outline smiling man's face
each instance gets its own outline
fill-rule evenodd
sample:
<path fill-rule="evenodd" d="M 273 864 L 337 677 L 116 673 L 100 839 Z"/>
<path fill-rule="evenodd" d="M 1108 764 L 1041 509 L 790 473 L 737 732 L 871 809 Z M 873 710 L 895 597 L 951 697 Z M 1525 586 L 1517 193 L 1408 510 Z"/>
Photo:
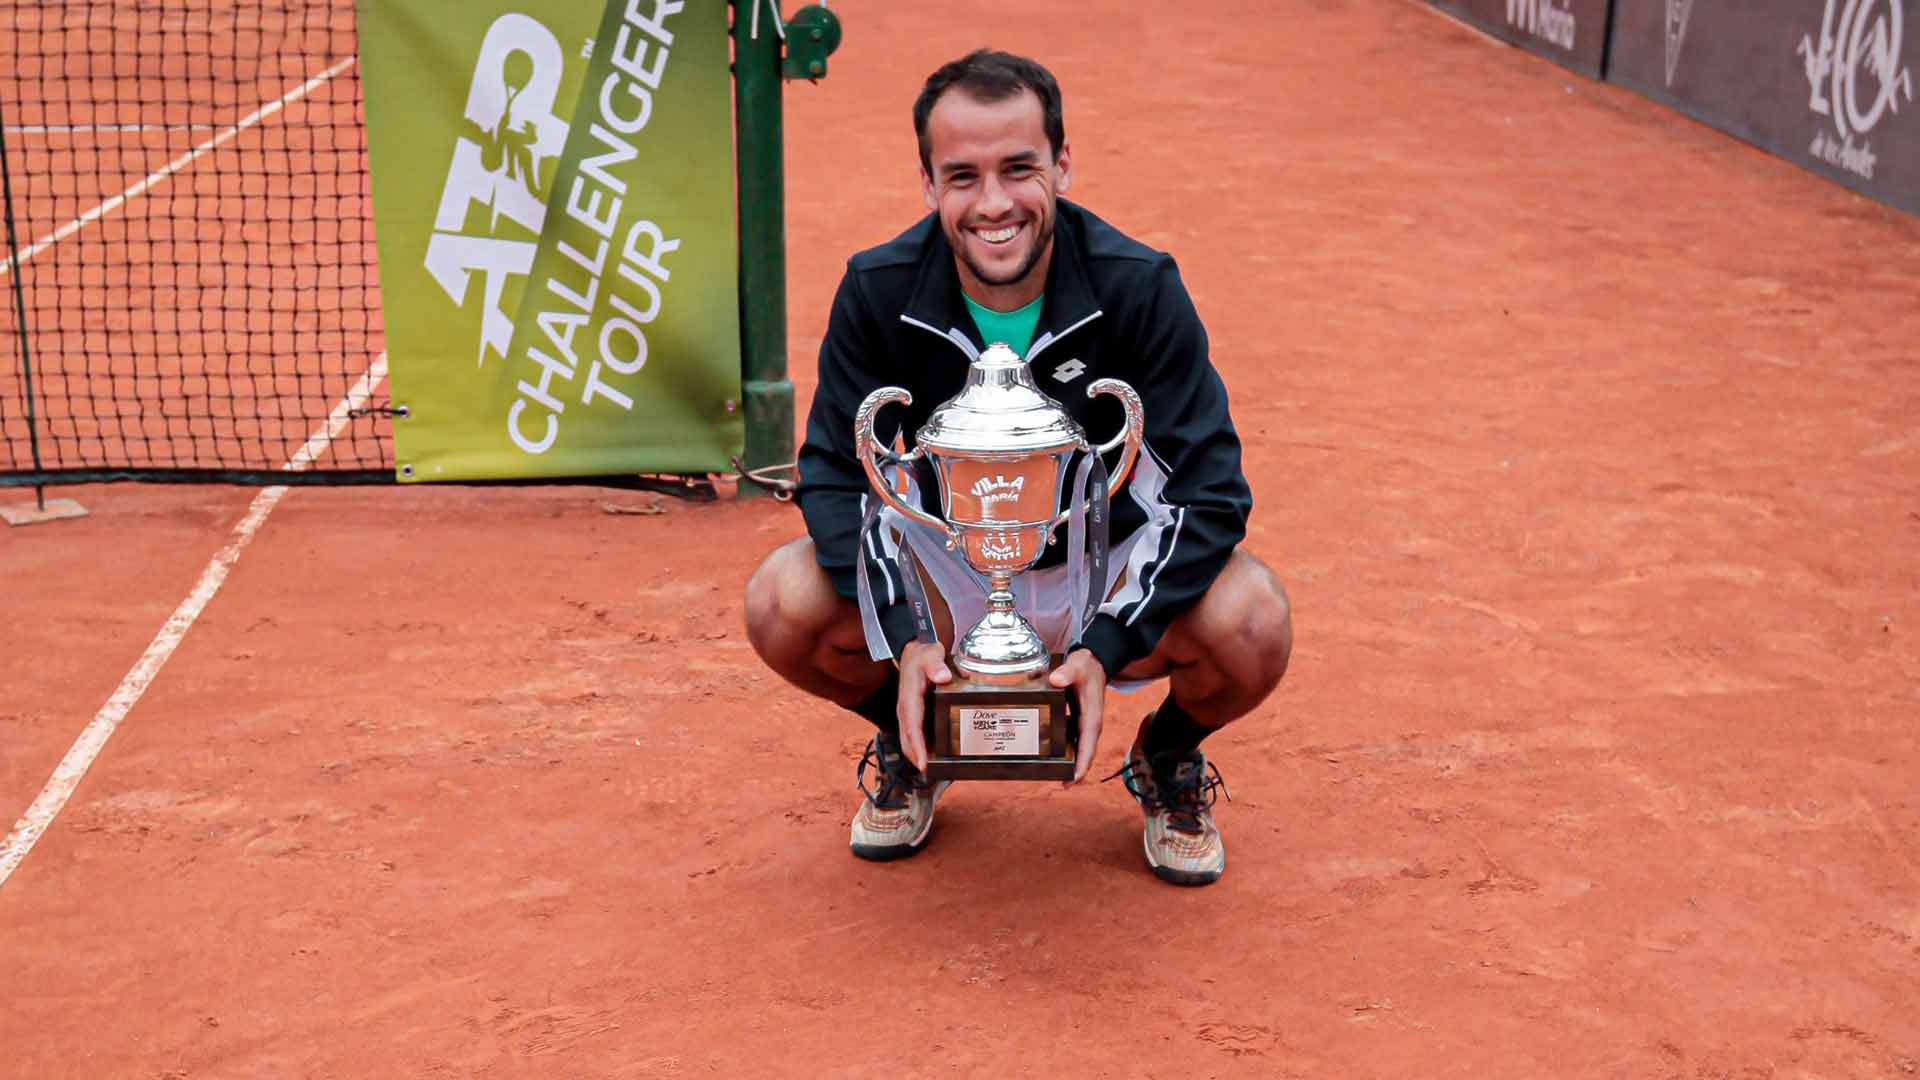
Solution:
<path fill-rule="evenodd" d="M 1042 109 L 1038 97 L 1027 89 L 997 102 L 980 102 L 958 86 L 941 95 L 927 117 L 928 164 L 921 173 L 926 204 L 937 212 L 944 232 L 954 250 L 963 291 L 977 303 L 994 310 L 1012 310 L 1037 298 L 1043 289 L 1052 253 L 1056 196 L 1067 189 L 1070 177 L 1070 152 L 1064 143 L 1056 159 L 1043 129 Z"/>

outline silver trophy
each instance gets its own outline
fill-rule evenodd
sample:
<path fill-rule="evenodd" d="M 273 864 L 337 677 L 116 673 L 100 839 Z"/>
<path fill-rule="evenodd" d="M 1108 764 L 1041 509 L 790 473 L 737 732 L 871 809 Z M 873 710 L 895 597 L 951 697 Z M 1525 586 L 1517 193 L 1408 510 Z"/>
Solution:
<path fill-rule="evenodd" d="M 985 615 L 961 635 L 950 652 L 958 679 L 935 691 L 928 775 L 933 778 L 1071 778 L 1072 746 L 1066 692 L 1045 685 L 1053 660 L 1042 637 L 1016 607 L 1010 583 L 1037 562 L 1056 529 L 1068 522 L 1075 508 L 1060 503 L 1074 454 L 1102 454 L 1124 447 L 1106 488 L 1109 496 L 1118 491 L 1137 457 L 1143 438 L 1144 410 L 1135 389 L 1118 379 L 1099 379 L 1086 388 L 1089 397 L 1107 393 L 1118 398 L 1125 412 L 1125 428 L 1107 443 L 1092 447 L 1079 423 L 1035 384 L 1028 365 L 1003 343 L 990 345 L 972 364 L 962 391 L 935 409 L 907 454 L 896 454 L 878 442 L 874 431 L 876 414 L 889 403 L 911 404 L 911 395 L 900 387 L 883 387 L 866 396 L 855 416 L 855 447 L 875 492 L 898 513 L 945 536 L 946 544 L 989 581 Z M 882 464 L 908 465 L 924 456 L 930 458 L 939 482 L 944 521 L 906 502 L 881 473 Z"/>

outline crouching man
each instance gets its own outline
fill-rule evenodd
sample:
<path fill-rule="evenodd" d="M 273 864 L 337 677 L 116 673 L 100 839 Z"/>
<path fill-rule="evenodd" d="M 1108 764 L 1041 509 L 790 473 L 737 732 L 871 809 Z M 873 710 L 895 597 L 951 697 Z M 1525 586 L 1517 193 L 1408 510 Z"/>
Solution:
<path fill-rule="evenodd" d="M 1131 476 L 1111 506 L 1112 549 L 1098 613 L 1071 642 L 1066 571 L 1058 544 L 1018 581 L 1021 611 L 1065 658 L 1048 678 L 1073 691 L 1082 714 L 1075 783 L 1084 778 L 1095 755 L 1106 688 L 1167 678 L 1168 694 L 1141 724 L 1119 773 L 1145 814 L 1145 858 L 1156 876 L 1180 884 L 1211 884 L 1224 870 L 1226 852 L 1211 810 L 1221 780 L 1199 747 L 1208 735 L 1251 711 L 1275 689 L 1286 668 L 1292 642 L 1288 598 L 1273 572 L 1239 546 L 1251 504 L 1224 385 L 1209 360 L 1206 334 L 1171 257 L 1137 242 L 1063 197 L 1072 175 L 1058 85 L 1045 68 L 1026 58 L 980 49 L 932 74 L 913 106 L 923 192 L 931 214 L 891 241 L 852 256 L 832 308 L 800 461 L 799 499 L 809 535 L 773 551 L 748 583 L 746 611 L 750 641 L 768 665 L 796 687 L 850 709 L 877 728 L 858 771 L 864 796 L 851 825 L 851 847 L 859 857 L 882 860 L 914 855 L 927 842 L 942 785 L 926 780 L 925 712 L 931 687 L 953 680 L 943 645 L 919 641 L 901 575 L 917 574 L 947 626 L 969 627 L 983 608 L 979 591 L 955 553 L 897 544 L 881 527 L 863 531 L 869 482 L 854 448 L 854 411 L 869 392 L 885 384 L 906 387 L 914 403 L 888 408 L 880 438 L 910 438 L 963 383 L 971 358 L 950 335 L 961 334 L 979 348 L 1002 341 L 1027 360 L 1036 381 L 1089 431 L 1117 430 L 1119 409 L 1110 399 L 1088 400 L 1085 386 L 1105 376 L 1129 382 L 1145 402 L 1145 442 Z M 855 599 L 863 561 L 874 587 L 875 631 L 869 634 Z M 916 488 L 931 499 L 938 486 L 923 460 Z"/>

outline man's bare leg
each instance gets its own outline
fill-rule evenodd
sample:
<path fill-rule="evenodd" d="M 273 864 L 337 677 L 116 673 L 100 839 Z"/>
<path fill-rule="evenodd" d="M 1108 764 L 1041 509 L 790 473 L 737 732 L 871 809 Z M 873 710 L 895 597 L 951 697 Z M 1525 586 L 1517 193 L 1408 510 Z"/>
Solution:
<path fill-rule="evenodd" d="M 850 708 L 865 700 L 885 682 L 892 664 L 870 659 L 856 605 L 837 594 L 824 570 L 817 564 L 811 539 L 801 538 L 777 548 L 762 563 L 748 583 L 744 604 L 749 641 L 769 667 L 800 690 Z"/>
<path fill-rule="evenodd" d="M 936 800 L 946 784 L 930 784 L 901 751 L 897 720 L 900 681 L 893 663 L 870 660 L 857 605 L 838 595 L 817 562 L 811 540 L 802 537 L 775 550 L 756 571 L 748 584 L 745 605 L 749 641 L 769 666 L 797 688 L 850 709 L 869 720 L 878 729 L 856 773 L 865 795 L 850 825 L 850 848 L 857 857 L 882 861 L 908 857 L 922 849 L 930 835 Z"/>
<path fill-rule="evenodd" d="M 1274 691 L 1286 671 L 1293 642 L 1289 600 L 1278 578 L 1259 559 L 1237 548 L 1226 566 L 1197 604 L 1173 619 L 1152 655 L 1127 666 L 1115 677 L 1129 679 L 1170 678 L 1172 698 L 1202 727 L 1213 731 L 1251 712 Z"/>

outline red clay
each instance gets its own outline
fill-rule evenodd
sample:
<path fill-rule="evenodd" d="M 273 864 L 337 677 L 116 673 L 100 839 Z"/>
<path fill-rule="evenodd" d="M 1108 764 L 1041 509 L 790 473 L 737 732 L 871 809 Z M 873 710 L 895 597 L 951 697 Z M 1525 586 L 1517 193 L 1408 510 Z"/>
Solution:
<path fill-rule="evenodd" d="M 1221 812 L 1230 872 L 1211 890 L 1164 887 L 1142 868 L 1137 815 L 1118 786 L 957 786 L 923 857 L 877 867 L 845 852 L 860 722 L 786 690 L 758 666 L 740 631 L 740 589 L 760 554 L 802 530 L 791 507 L 727 503 L 617 516 L 651 497 L 591 489 L 294 491 L 50 831 L 0 893 L 4 1071 L 30 1076 L 1111 1075 L 1898 1078 L 1920 1072 L 1920 740 L 1920 443 L 1917 439 L 1920 225 L 1652 105 L 1478 38 L 1411 4 L 1059 6 L 982 2 L 967 9 L 841 0 L 848 38 L 824 83 L 788 87 L 793 366 L 806 373 L 842 259 L 920 213 L 906 105 L 932 66 L 983 40 L 1044 56 L 1064 81 L 1081 200 L 1180 258 L 1233 394 L 1258 504 L 1248 546 L 1283 573 L 1297 607 L 1295 669 L 1270 703 L 1209 743 L 1236 796 Z M 93 519 L 6 533 L 4 815 L 18 811 L 227 533 L 246 492 L 87 489 Z M 1152 694 L 1123 699 L 1100 765 L 1109 772 Z"/>

